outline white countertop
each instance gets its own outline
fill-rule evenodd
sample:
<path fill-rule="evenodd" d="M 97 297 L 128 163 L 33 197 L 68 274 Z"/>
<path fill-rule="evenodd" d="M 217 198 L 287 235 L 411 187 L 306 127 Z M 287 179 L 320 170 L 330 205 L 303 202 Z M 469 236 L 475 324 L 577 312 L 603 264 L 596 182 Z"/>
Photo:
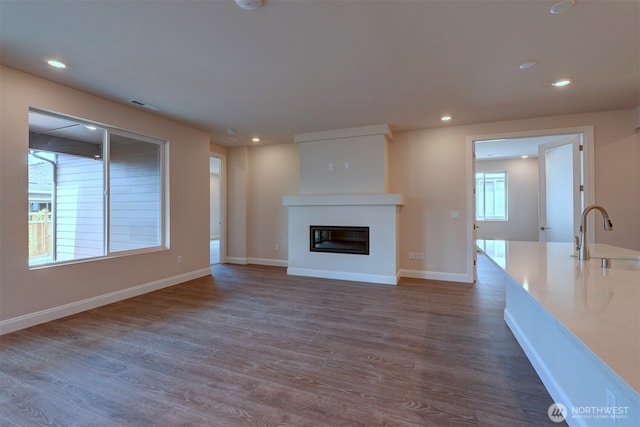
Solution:
<path fill-rule="evenodd" d="M 484 252 L 518 284 L 524 289 L 595 354 L 635 390 L 640 393 L 640 252 L 601 244 L 590 244 L 591 259 L 587 261 L 578 261 L 572 243 L 550 243 L 486 240 L 477 240 L 476 245 Z M 601 257 L 612 258 L 611 268 L 603 269 L 601 265 Z"/>

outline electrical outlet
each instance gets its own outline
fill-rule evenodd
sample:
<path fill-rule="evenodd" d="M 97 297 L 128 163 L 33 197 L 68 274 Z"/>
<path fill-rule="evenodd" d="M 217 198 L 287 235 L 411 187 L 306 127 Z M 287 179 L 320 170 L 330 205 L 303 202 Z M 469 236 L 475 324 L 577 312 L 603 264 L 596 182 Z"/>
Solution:
<path fill-rule="evenodd" d="M 424 254 L 421 252 L 416 252 L 415 255 L 415 259 L 418 260 L 424 260 Z"/>
<path fill-rule="evenodd" d="M 408 255 L 408 259 L 411 260 L 415 260 L 416 258 L 416 254 L 413 252 L 409 252 Z"/>
<path fill-rule="evenodd" d="M 182 264 L 183 260 L 183 257 L 182 256 L 178 256 L 177 258 L 177 262 L 178 264 Z"/>
<path fill-rule="evenodd" d="M 279 251 L 279 244 L 275 244 L 275 250 L 276 252 Z"/>

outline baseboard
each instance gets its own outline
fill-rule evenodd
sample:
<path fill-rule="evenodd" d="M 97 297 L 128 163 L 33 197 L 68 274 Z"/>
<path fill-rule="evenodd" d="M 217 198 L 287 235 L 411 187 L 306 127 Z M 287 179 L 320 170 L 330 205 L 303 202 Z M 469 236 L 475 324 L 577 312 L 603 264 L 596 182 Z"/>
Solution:
<path fill-rule="evenodd" d="M 253 264 L 270 266 L 283 267 L 287 267 L 288 265 L 288 260 L 275 259 L 257 258 L 248 258 L 247 263 L 249 264 Z"/>
<path fill-rule="evenodd" d="M 154 291 L 191 280 L 206 276 L 211 274 L 210 268 L 205 268 L 144 284 L 82 300 L 28 314 L 5 320 L 0 321 L 0 335 L 6 334 L 40 324 L 85 311 Z"/>
<path fill-rule="evenodd" d="M 234 264 L 247 265 L 248 263 L 248 259 L 243 257 L 231 257 L 227 256 L 224 261 L 225 263 Z"/>
<path fill-rule="evenodd" d="M 471 283 L 474 281 L 466 274 L 450 273 L 440 272 L 436 272 L 420 270 L 415 270 L 401 269 L 399 275 L 401 277 L 432 280 L 455 282 L 464 283 Z"/>
<path fill-rule="evenodd" d="M 292 275 L 310 277 L 315 277 L 329 279 L 364 282 L 389 285 L 397 285 L 397 281 L 396 276 L 390 275 L 381 275 L 367 274 L 348 272 L 322 270 L 302 268 L 295 268 L 289 267 L 287 270 L 287 274 Z"/>

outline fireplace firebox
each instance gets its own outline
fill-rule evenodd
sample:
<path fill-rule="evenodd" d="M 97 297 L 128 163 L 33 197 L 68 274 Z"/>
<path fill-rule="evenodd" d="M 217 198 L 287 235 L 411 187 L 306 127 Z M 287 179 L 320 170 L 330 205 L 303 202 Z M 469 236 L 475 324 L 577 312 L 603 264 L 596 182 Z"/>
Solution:
<path fill-rule="evenodd" d="M 343 253 L 352 254 L 369 255 L 369 226 L 326 226 L 310 225 L 310 251 L 317 252 Z"/>

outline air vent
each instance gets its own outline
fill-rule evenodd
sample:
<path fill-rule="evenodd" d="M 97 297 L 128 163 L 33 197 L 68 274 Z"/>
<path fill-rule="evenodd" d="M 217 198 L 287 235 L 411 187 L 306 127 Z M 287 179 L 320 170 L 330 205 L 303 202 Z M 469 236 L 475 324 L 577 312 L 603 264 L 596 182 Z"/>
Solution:
<path fill-rule="evenodd" d="M 159 109 L 159 108 L 155 106 L 148 104 L 146 104 L 142 102 L 137 100 L 131 99 L 132 100 L 128 100 L 128 102 L 137 106 L 148 109 L 154 111 L 160 110 Z"/>

